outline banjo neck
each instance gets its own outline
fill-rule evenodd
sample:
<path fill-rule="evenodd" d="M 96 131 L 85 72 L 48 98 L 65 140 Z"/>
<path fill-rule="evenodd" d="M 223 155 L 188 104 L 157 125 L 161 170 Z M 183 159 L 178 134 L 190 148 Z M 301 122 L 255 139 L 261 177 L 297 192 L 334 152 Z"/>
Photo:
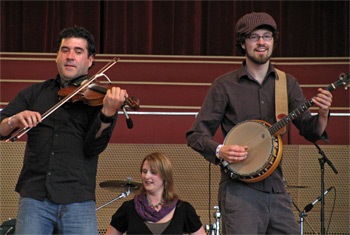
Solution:
<path fill-rule="evenodd" d="M 308 109 L 314 104 L 312 100 L 313 99 L 310 99 L 298 107 L 279 121 L 268 128 L 269 132 L 271 135 L 275 135 L 279 130 L 301 115 L 304 112 Z"/>
<path fill-rule="evenodd" d="M 314 103 L 311 98 L 307 101 L 292 111 L 292 112 L 285 116 L 285 117 L 268 128 L 268 130 L 270 134 L 275 136 L 279 134 L 278 131 L 289 123 L 294 120 L 298 117 L 304 112 L 311 107 Z M 332 91 L 338 87 L 342 87 L 342 86 L 346 87 L 349 82 L 349 75 L 342 74 L 338 77 L 340 78 L 335 82 L 326 87 L 325 90 Z"/>

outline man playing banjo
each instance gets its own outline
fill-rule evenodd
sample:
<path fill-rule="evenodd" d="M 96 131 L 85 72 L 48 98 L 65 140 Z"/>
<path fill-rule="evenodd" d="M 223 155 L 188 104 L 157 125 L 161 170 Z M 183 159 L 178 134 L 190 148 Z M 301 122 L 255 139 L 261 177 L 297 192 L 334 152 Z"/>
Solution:
<path fill-rule="evenodd" d="M 188 145 L 202 155 L 210 162 L 221 166 L 221 179 L 218 198 L 222 216 L 222 233 L 227 234 L 295 234 L 299 233 L 297 221 L 292 211 L 290 196 L 285 192 L 282 170 L 278 157 L 282 154 L 281 143 L 272 136 L 270 140 L 272 148 L 271 153 L 264 157 L 264 151 L 256 150 L 253 156 L 253 149 L 263 144 L 262 138 L 269 137 L 269 132 L 250 139 L 247 143 L 235 144 L 225 144 L 229 133 L 239 126 L 244 127 L 234 133 L 234 137 L 240 140 L 247 139 L 246 135 L 256 130 L 254 125 L 263 126 L 272 125 L 278 121 L 279 115 L 277 102 L 284 99 L 276 95 L 277 80 L 285 81 L 285 89 L 286 111 L 290 112 L 305 102 L 305 98 L 297 81 L 294 77 L 277 70 L 271 65 L 270 58 L 278 38 L 277 26 L 273 18 L 265 12 L 245 14 L 237 23 L 236 28 L 237 37 L 236 48 L 246 56 L 240 68 L 219 77 L 214 81 L 206 97 L 199 113 L 192 127 L 186 134 Z M 328 142 L 328 137 L 325 131 L 332 99 L 331 92 L 320 88 L 317 95 L 311 101 L 319 108 L 318 115 L 314 116 L 307 110 L 294 120 L 293 124 L 300 130 L 300 134 L 308 140 L 313 142 L 321 139 Z M 230 172 L 230 168 L 242 163 L 246 164 L 255 162 L 261 157 L 278 163 L 270 166 L 272 170 L 264 176 L 264 172 L 258 172 L 256 179 L 255 173 L 240 177 L 239 173 Z M 220 125 L 225 139 L 223 146 L 212 139 Z M 281 112 L 282 116 L 289 114 Z M 262 120 L 257 122 L 251 120 Z"/>

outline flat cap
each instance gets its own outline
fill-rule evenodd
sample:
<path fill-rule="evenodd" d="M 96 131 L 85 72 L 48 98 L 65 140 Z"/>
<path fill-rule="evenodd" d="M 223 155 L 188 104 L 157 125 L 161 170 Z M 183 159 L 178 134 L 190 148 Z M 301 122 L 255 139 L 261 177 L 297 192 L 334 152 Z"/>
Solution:
<path fill-rule="evenodd" d="M 263 25 L 270 26 L 272 29 L 277 30 L 277 25 L 274 19 L 268 14 L 264 12 L 253 12 L 248 14 L 247 14 L 240 18 L 237 23 L 236 26 L 236 31 L 238 35 L 247 34 L 251 33 L 253 31 L 258 27 Z"/>

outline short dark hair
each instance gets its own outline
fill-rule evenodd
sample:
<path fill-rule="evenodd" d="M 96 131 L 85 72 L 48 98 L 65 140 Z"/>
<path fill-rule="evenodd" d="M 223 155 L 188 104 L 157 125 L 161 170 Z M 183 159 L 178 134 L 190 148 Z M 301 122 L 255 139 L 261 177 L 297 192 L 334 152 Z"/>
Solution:
<path fill-rule="evenodd" d="M 77 26 L 73 26 L 75 27 L 65 28 L 60 32 L 60 33 L 57 40 L 56 47 L 56 52 L 58 52 L 60 48 L 62 40 L 66 38 L 82 38 L 87 40 L 88 46 L 88 57 L 92 56 L 91 55 L 95 56 L 96 52 L 96 50 L 94 38 L 92 34 L 86 29 L 83 27 Z"/>
<path fill-rule="evenodd" d="M 245 55 L 245 49 L 243 49 L 241 45 L 245 43 L 245 39 L 251 34 L 237 34 L 236 43 L 236 47 L 237 51 L 241 53 L 243 55 Z M 267 25 L 263 25 L 261 26 L 256 28 L 253 30 L 262 29 L 267 29 L 271 31 L 273 35 L 274 41 L 274 46 L 276 46 L 279 36 L 279 32 L 271 27 Z"/>

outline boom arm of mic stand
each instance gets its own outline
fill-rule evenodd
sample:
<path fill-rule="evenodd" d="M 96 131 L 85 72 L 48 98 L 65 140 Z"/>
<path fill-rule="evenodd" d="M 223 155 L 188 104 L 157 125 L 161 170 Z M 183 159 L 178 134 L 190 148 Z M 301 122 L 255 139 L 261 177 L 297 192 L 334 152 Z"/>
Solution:
<path fill-rule="evenodd" d="M 97 208 L 96 211 L 97 211 L 102 208 L 119 199 L 127 197 L 130 193 L 130 186 L 127 192 L 124 192 L 119 195 L 119 196 L 103 205 Z"/>
<path fill-rule="evenodd" d="M 327 161 L 327 164 L 331 167 L 335 174 L 339 174 L 338 173 L 337 169 L 336 169 L 331 161 L 327 158 L 325 154 L 319 146 L 314 142 L 313 144 L 316 146 L 319 151 L 319 153 L 323 158 L 326 163 Z"/>

